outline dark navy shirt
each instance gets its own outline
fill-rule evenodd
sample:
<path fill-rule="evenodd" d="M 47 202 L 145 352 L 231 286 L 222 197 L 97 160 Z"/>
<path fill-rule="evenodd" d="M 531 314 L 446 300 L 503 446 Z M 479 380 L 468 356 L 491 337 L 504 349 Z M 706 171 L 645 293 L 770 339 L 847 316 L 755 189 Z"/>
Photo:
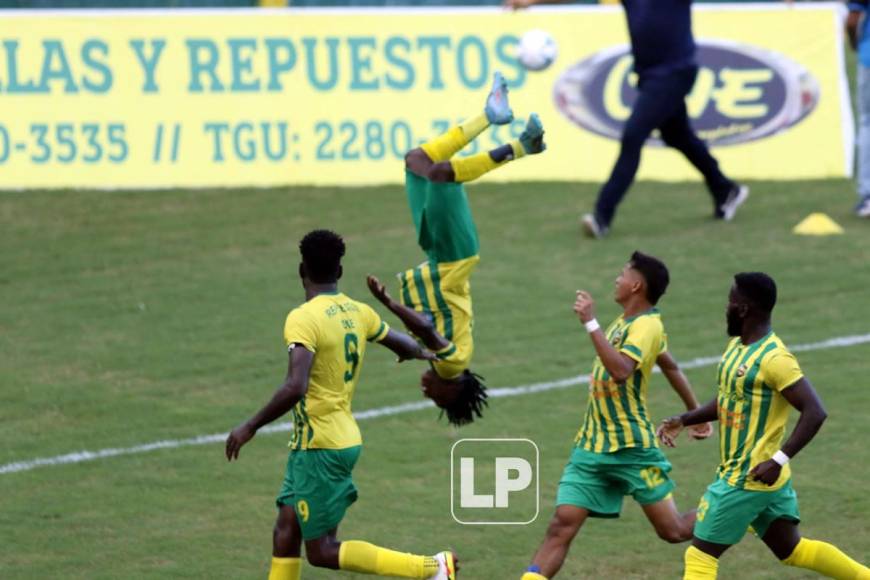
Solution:
<path fill-rule="evenodd" d="M 691 28 L 691 0 L 622 0 L 627 17 L 635 70 L 639 75 L 668 73 L 695 65 L 695 45 Z"/>

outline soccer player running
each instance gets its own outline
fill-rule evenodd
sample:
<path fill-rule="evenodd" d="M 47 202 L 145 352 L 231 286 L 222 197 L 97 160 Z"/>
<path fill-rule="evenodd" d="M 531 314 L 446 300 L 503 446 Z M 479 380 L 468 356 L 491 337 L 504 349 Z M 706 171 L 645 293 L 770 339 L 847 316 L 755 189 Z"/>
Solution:
<path fill-rule="evenodd" d="M 703 176 L 713 200 L 715 218 L 730 221 L 749 195 L 749 188 L 734 182 L 723 174 L 716 160 L 692 129 L 684 100 L 694 85 L 698 70 L 691 20 L 691 0 L 621 0 L 626 14 L 637 83 L 638 95 L 623 129 L 620 152 L 608 180 L 600 190 L 594 212 L 584 215 L 581 222 L 586 235 L 601 239 L 609 232 L 616 210 L 632 183 L 639 166 L 643 145 L 654 130 L 658 129 L 665 144 L 680 151 Z M 538 4 L 562 3 L 569 0 L 504 0 L 507 6 L 516 9 Z"/>
<path fill-rule="evenodd" d="M 438 357 L 421 376 L 422 391 L 443 409 L 452 423 L 462 425 L 479 416 L 487 398 L 481 378 L 469 369 L 474 347 L 472 334 L 473 316 L 469 277 L 479 261 L 479 243 L 464 184 L 515 159 L 544 151 L 543 128 L 537 114 L 531 114 L 519 139 L 489 151 L 463 158 L 454 158 L 457 153 L 491 125 L 508 125 L 514 118 L 508 102 L 506 82 L 500 73 L 496 73 L 483 112 L 450 129 L 442 135 L 407 153 L 405 159 L 406 191 L 419 245 L 428 259 L 418 266 L 399 274 L 401 303 L 394 300 L 380 281 L 374 275 L 368 278 L 369 287 L 374 296 L 393 312 L 416 337 Z"/>
<path fill-rule="evenodd" d="M 405 578 L 451 580 L 455 579 L 455 557 L 449 550 L 430 557 L 401 553 L 360 541 L 338 541 L 337 529 L 347 509 L 358 498 L 351 473 L 361 453 L 361 434 L 351 411 L 351 402 L 365 355 L 367 342 L 378 342 L 396 353 L 400 360 L 435 358 L 408 335 L 390 329 L 372 308 L 339 292 L 337 282 L 342 274 L 341 259 L 345 251 L 343 239 L 331 231 L 316 230 L 307 234 L 300 243 L 302 258 L 299 270 L 307 301 L 289 313 L 284 328 L 284 337 L 289 350 L 289 364 L 285 381 L 265 406 L 228 435 L 225 452 L 228 460 L 237 459 L 241 448 L 255 435 L 258 429 L 290 411 L 294 427 L 284 481 L 276 501 L 279 512 L 274 529 L 270 580 L 299 580 L 301 572 L 301 545 L 304 540 L 308 562 L 318 567 Z"/>
<path fill-rule="evenodd" d="M 719 419 L 721 461 L 715 479 L 699 503 L 692 544 L 685 553 L 685 580 L 716 579 L 719 558 L 730 546 L 740 541 L 750 526 L 783 564 L 811 570 L 830 577 L 845 580 L 870 580 L 870 569 L 854 561 L 834 546 L 824 542 L 802 538 L 798 528 L 799 518 L 797 498 L 791 483 L 790 460 L 812 440 L 826 418 L 826 413 L 816 392 L 803 374 L 796 359 L 772 329 L 770 317 L 778 295 L 774 281 L 763 272 L 737 273 L 729 294 L 726 314 L 728 335 L 734 338 L 729 342 L 717 370 L 718 396 L 700 408 L 666 419 L 658 429 L 658 434 L 664 444 L 672 448 L 682 427 Z M 782 445 L 790 407 L 796 408 L 801 415 L 786 443 Z"/>
<path fill-rule="evenodd" d="M 616 279 L 614 298 L 624 311 L 604 332 L 595 318 L 593 300 L 587 292 L 578 290 L 574 309 L 589 335 L 597 354 L 592 370 L 585 419 L 575 439 L 575 445 L 559 484 L 555 512 L 543 541 L 522 580 L 546 580 L 555 576 L 563 564 L 572 540 L 588 517 L 618 518 L 624 496 L 631 495 L 641 506 L 660 538 L 673 544 L 691 539 L 695 511 L 679 514 L 671 493 L 675 485 L 668 475 L 671 466 L 658 446 L 646 402 L 650 374 L 656 363 L 689 410 L 699 406 L 690 385 L 667 348 L 667 340 L 659 311 L 655 307 L 670 282 L 666 265 L 656 258 L 636 251 Z M 706 424 L 693 428 L 692 435 L 699 440 L 712 435 L 712 425 Z"/>

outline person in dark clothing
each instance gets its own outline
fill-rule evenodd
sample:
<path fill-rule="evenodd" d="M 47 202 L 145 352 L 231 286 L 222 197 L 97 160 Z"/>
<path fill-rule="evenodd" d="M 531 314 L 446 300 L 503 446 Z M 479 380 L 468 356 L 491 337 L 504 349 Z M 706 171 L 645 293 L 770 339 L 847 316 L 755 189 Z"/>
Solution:
<path fill-rule="evenodd" d="M 608 233 L 618 206 L 633 181 L 639 165 L 642 146 L 653 131 L 658 129 L 664 142 L 682 153 L 702 174 L 714 201 L 714 218 L 730 221 L 749 196 L 749 188 L 731 180 L 722 173 L 716 160 L 691 128 L 684 99 L 691 90 L 697 76 L 696 47 L 691 28 L 691 0 L 622 0 L 627 19 L 635 72 L 638 77 L 638 96 L 623 130 L 620 153 L 608 180 L 600 190 L 594 211 L 582 217 L 583 231 L 592 238 L 602 238 Z M 505 0 L 505 5 L 515 9 L 523 8 L 536 4 L 559 3 L 567 0 Z"/>

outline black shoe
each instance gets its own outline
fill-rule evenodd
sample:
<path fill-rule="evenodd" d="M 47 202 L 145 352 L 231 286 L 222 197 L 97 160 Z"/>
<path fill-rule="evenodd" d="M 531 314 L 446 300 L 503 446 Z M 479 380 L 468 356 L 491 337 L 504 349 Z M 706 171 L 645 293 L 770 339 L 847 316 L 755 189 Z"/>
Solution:
<path fill-rule="evenodd" d="M 594 214 L 585 214 L 581 219 L 581 224 L 584 234 L 588 237 L 596 239 L 603 239 L 607 234 L 610 228 L 606 225 L 602 224 Z"/>
<path fill-rule="evenodd" d="M 721 219 L 725 221 L 731 221 L 736 214 L 737 210 L 749 197 L 749 187 L 745 185 L 736 184 L 729 192 L 724 202 L 717 207 L 713 216 L 717 219 Z"/>

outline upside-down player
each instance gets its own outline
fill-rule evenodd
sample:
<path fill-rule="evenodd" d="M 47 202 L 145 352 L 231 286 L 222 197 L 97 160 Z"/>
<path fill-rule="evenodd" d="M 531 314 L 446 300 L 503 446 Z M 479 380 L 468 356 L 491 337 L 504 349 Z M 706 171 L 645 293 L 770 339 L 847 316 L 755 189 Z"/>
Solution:
<path fill-rule="evenodd" d="M 699 505 L 692 544 L 685 553 L 685 580 L 705 580 L 717 578 L 718 559 L 730 546 L 740 541 L 750 526 L 783 564 L 811 570 L 840 580 L 870 580 L 870 569 L 857 563 L 831 544 L 802 537 L 798 529 L 799 519 L 797 497 L 792 487 L 789 461 L 812 440 L 826 418 L 826 413 L 816 392 L 803 374 L 796 359 L 772 330 L 770 317 L 778 295 L 773 279 L 763 272 L 737 273 L 729 295 L 726 313 L 728 335 L 732 337 L 718 367 L 718 396 L 700 408 L 665 420 L 657 432 L 664 444 L 672 447 L 682 427 L 718 419 L 720 428 L 720 462 L 716 479 L 708 488 Z M 788 440 L 782 445 L 790 407 L 797 408 L 800 416 Z"/>
<path fill-rule="evenodd" d="M 369 276 L 368 283 L 373 295 L 402 320 L 406 327 L 438 356 L 420 378 L 423 391 L 444 409 L 451 423 L 461 425 L 479 417 L 486 398 L 485 389 L 478 376 L 469 369 L 473 351 L 472 325 L 473 317 L 469 278 L 478 261 L 479 243 L 464 184 L 515 159 L 544 151 L 543 128 L 536 114 L 532 114 L 518 140 L 490 151 L 463 158 L 454 158 L 455 154 L 491 125 L 509 124 L 514 118 L 508 102 L 506 82 L 497 72 L 483 112 L 408 153 L 405 158 L 406 190 L 419 245 L 428 256 L 425 262 L 399 275 L 401 286 L 401 303 L 394 301 L 377 278 Z"/>
<path fill-rule="evenodd" d="M 674 482 L 667 476 L 672 467 L 659 448 L 647 408 L 646 395 L 653 366 L 657 364 L 689 410 L 699 406 L 690 385 L 667 348 L 667 340 L 659 312 L 655 307 L 670 282 L 666 265 L 654 257 L 635 252 L 616 280 L 614 300 L 622 306 L 624 312 L 603 332 L 595 318 L 593 300 L 587 292 L 578 291 L 574 309 L 589 334 L 597 354 L 592 370 L 586 416 L 575 440 L 575 446 L 559 483 L 556 511 L 550 523 L 544 540 L 522 580 L 546 580 L 555 576 L 563 564 L 572 540 L 588 517 L 618 518 L 624 496 L 631 495 L 641 506 L 660 538 L 673 544 L 691 539 L 695 511 L 680 514 L 672 497 Z M 709 437 L 713 428 L 707 424 L 693 430 L 693 436 L 698 439 Z"/>
<path fill-rule="evenodd" d="M 357 491 L 352 480 L 352 470 L 361 453 L 361 434 L 351 411 L 351 402 L 369 341 L 380 343 L 396 353 L 400 360 L 415 358 L 429 360 L 435 357 L 406 334 L 390 329 L 372 308 L 339 292 L 337 282 L 342 273 L 341 259 L 345 251 L 343 239 L 331 231 L 315 230 L 306 235 L 300 243 L 302 259 L 299 269 L 307 301 L 290 312 L 285 322 L 284 337 L 289 350 L 289 367 L 284 383 L 262 409 L 231 432 L 226 443 L 227 460 L 237 459 L 242 446 L 253 437 L 258 429 L 292 410 L 294 429 L 283 485 L 276 501 L 279 511 L 273 534 L 273 554 L 269 580 L 299 580 L 301 572 L 301 545 L 304 540 L 308 562 L 314 566 L 395 577 L 442 580 L 455 580 L 455 557 L 449 550 L 431 557 L 401 553 L 360 541 L 338 541 L 337 528 L 347 509 L 357 498 Z"/>

